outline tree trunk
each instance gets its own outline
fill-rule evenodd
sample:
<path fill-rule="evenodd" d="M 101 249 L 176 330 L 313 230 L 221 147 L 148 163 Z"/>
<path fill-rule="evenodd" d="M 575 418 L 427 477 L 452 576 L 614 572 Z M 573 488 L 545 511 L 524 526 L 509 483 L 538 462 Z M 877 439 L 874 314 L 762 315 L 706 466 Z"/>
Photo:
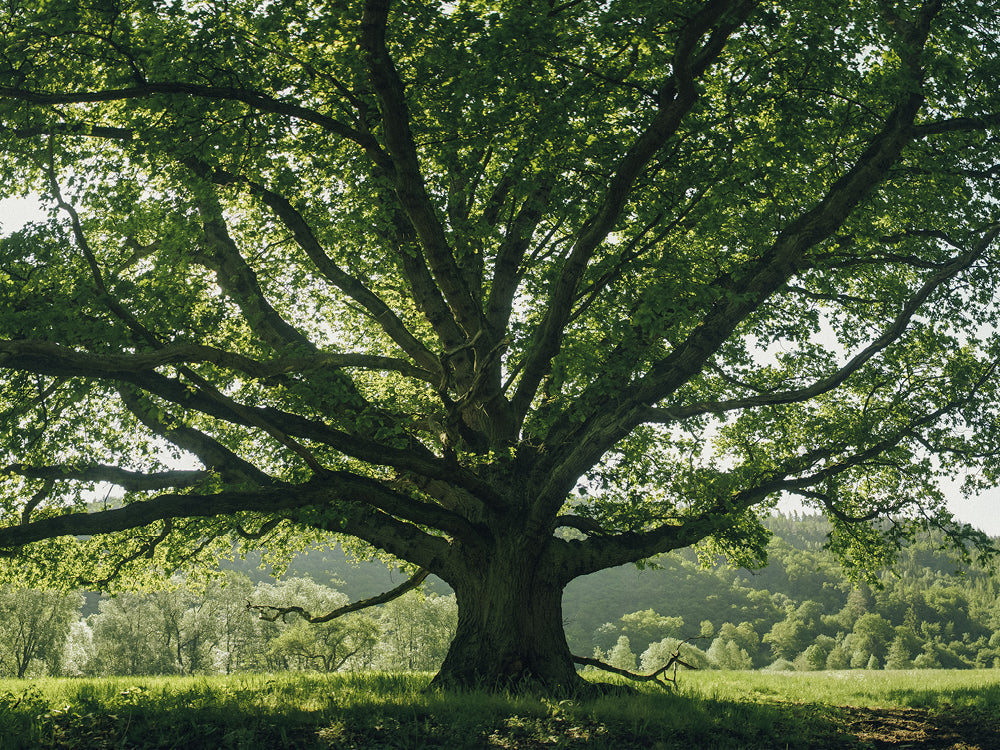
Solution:
<path fill-rule="evenodd" d="M 579 692 L 587 685 L 576 672 L 563 629 L 561 603 L 564 584 L 539 564 L 540 550 L 519 554 L 516 543 L 504 549 L 499 542 L 488 559 L 470 560 L 462 573 L 449 581 L 455 590 L 458 608 L 457 631 L 440 670 L 431 686 L 455 688 L 516 689 L 540 688 L 550 692 Z"/>

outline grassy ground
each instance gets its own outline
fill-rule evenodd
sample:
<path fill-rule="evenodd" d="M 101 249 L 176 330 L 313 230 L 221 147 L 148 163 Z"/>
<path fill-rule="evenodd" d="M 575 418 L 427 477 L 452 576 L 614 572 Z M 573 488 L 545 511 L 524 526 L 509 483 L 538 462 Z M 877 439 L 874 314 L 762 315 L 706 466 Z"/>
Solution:
<path fill-rule="evenodd" d="M 0 748 L 395 748 L 414 750 L 421 748 L 587 748 L 667 750 L 673 748 L 888 748 L 919 747 L 990 750 L 1000 747 L 1000 672 L 996 671 L 850 672 L 797 673 L 703 672 L 681 674 L 681 689 L 669 694 L 649 686 L 637 695 L 583 700 L 557 700 L 523 696 L 436 693 L 424 691 L 430 675 L 240 675 L 231 677 L 13 681 L 0 684 Z"/>

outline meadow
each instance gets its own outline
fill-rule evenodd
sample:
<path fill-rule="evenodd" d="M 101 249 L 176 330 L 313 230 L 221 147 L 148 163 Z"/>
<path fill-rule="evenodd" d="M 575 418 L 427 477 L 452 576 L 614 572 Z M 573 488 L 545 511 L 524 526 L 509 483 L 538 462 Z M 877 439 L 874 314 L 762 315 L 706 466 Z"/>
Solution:
<path fill-rule="evenodd" d="M 813 673 L 689 672 L 681 675 L 679 689 L 668 692 L 647 684 L 634 694 L 583 699 L 427 691 L 430 674 L 300 674 L 80 679 L 59 678 L 4 682 L 0 688 L 0 748 L 345 748 L 470 748 L 586 748 L 622 750 L 626 748 L 859 748 L 920 747 L 988 750 L 1000 746 L 1000 670 L 854 671 Z"/>

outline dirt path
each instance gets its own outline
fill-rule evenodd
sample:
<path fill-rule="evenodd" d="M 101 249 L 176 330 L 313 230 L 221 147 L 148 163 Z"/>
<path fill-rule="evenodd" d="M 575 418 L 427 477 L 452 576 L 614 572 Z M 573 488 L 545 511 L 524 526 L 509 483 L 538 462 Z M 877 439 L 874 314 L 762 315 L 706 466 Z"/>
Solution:
<path fill-rule="evenodd" d="M 912 748 L 931 748 L 935 750 L 1000 750 L 1000 716 L 994 716 L 932 712 L 923 709 L 901 708 L 863 708 L 846 706 L 841 709 L 844 713 L 847 731 L 873 748 L 881 750 Z"/>

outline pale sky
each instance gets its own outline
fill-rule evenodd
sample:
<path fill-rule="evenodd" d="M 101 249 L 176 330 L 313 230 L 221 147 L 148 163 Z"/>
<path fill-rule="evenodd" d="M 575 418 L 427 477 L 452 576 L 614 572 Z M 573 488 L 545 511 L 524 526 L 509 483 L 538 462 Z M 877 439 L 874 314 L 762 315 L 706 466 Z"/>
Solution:
<path fill-rule="evenodd" d="M 956 487 L 948 487 L 949 507 L 959 520 L 973 525 L 992 536 L 1000 536 L 1000 488 L 996 488 L 974 498 L 964 499 Z M 32 199 L 0 198 L 0 237 L 22 227 L 26 222 L 45 218 L 45 214 L 39 202 Z M 785 511 L 795 509 L 799 506 L 793 501 L 781 503 L 779 507 Z"/>
<path fill-rule="evenodd" d="M 956 488 L 953 492 L 948 492 L 949 498 L 949 508 L 958 519 L 974 526 L 994 537 L 1000 537 L 1000 488 L 994 487 L 978 496 L 968 499 L 962 498 Z"/>
<path fill-rule="evenodd" d="M 1000 537 L 1000 489 L 994 488 L 976 497 L 967 499 L 962 497 L 957 487 L 947 487 L 948 508 L 959 521 L 970 524 L 993 537 Z M 787 497 L 778 502 L 778 510 L 786 514 L 795 511 L 802 513 L 814 514 L 818 512 L 816 508 L 805 508 L 797 498 Z"/>
<path fill-rule="evenodd" d="M 45 215 L 40 204 L 37 200 L 16 198 L 2 198 L 0 202 L 0 237 L 18 230 L 28 221 L 44 219 Z"/>

